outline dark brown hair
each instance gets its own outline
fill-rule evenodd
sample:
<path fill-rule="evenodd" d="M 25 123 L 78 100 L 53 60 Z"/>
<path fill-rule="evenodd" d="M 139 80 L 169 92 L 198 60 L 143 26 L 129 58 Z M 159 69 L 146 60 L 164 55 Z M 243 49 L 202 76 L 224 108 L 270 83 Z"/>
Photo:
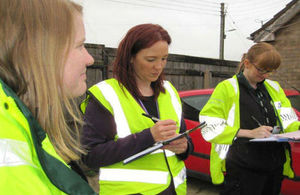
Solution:
<path fill-rule="evenodd" d="M 242 72 L 244 69 L 244 62 L 247 58 L 248 59 L 250 63 L 254 63 L 256 65 L 260 68 L 266 70 L 272 70 L 276 69 L 280 66 L 281 62 L 281 57 L 278 51 L 270 44 L 263 42 L 259 42 L 261 43 L 257 43 L 250 48 L 247 53 L 244 54 L 238 67 L 237 73 Z"/>
<path fill-rule="evenodd" d="M 117 52 L 115 61 L 113 63 L 113 75 L 134 97 L 138 98 L 142 98 L 141 94 L 137 87 L 137 85 L 134 74 L 134 69 L 133 65 L 130 61 L 140 50 L 151 47 L 154 44 L 159 41 L 165 41 L 169 44 L 171 43 L 171 39 L 167 31 L 159 25 L 155 24 L 140 24 L 130 29 L 120 43 Z M 151 83 L 151 87 L 153 88 L 154 93 L 154 97 L 157 98 L 160 92 L 165 92 L 163 85 L 164 73 L 163 75 L 163 71 L 156 81 Z"/>

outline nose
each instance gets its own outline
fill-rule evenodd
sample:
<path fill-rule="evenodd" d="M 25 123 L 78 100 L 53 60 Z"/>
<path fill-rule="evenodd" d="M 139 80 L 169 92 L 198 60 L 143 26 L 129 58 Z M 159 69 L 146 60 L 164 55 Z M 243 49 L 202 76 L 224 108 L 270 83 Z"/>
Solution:
<path fill-rule="evenodd" d="M 94 58 L 90 55 L 86 49 L 85 48 L 86 52 L 86 66 L 90 66 L 94 64 Z"/>
<path fill-rule="evenodd" d="M 155 64 L 155 68 L 158 69 L 163 69 L 166 63 L 164 60 L 160 60 Z"/>

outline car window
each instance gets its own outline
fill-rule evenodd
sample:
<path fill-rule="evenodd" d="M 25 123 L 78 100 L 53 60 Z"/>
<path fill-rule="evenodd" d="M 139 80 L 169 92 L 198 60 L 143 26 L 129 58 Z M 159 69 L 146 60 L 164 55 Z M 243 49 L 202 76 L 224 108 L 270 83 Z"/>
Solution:
<path fill-rule="evenodd" d="M 201 95 L 184 97 L 180 98 L 182 99 L 183 107 L 183 114 L 185 119 L 187 119 L 197 121 L 199 120 L 199 113 L 207 102 L 211 95 L 209 94 L 207 95 Z"/>
<path fill-rule="evenodd" d="M 291 103 L 292 107 L 299 111 L 300 113 L 300 95 L 294 95 L 292 96 L 287 96 Z"/>

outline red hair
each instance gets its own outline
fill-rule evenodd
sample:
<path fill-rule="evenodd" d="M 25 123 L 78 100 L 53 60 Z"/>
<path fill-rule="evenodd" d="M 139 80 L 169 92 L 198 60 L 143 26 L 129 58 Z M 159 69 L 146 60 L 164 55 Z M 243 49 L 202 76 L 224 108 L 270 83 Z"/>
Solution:
<path fill-rule="evenodd" d="M 130 29 L 120 43 L 117 52 L 116 57 L 113 63 L 113 75 L 134 97 L 139 98 L 143 98 L 137 86 L 134 73 L 134 69 L 133 65 L 130 61 L 140 50 L 151 47 L 154 44 L 159 41 L 166 41 L 170 46 L 171 39 L 167 31 L 159 25 L 155 24 L 140 24 Z M 158 79 L 150 84 L 154 92 L 154 97 L 157 98 L 160 92 L 165 92 L 163 85 L 164 74 L 162 72 Z"/>

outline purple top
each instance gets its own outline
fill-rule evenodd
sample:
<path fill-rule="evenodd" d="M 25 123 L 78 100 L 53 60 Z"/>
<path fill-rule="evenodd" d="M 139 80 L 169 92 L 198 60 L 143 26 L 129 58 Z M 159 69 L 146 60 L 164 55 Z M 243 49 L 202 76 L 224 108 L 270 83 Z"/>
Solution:
<path fill-rule="evenodd" d="M 88 154 L 83 157 L 83 162 L 89 167 L 97 170 L 101 167 L 106 166 L 122 161 L 127 158 L 151 146 L 155 143 L 149 128 L 137 133 L 129 135 L 123 138 L 120 138 L 115 141 L 114 139 L 116 134 L 116 126 L 113 115 L 91 94 L 90 95 L 91 97 L 87 106 L 84 117 L 85 124 L 83 128 L 82 137 L 82 144 L 88 148 Z M 188 148 L 185 153 L 177 155 L 178 158 L 182 160 L 186 159 L 193 150 L 193 145 L 191 140 L 188 136 Z M 170 185 L 162 194 L 175 194 L 174 185 Z M 182 117 L 180 132 L 184 132 L 186 128 Z"/>

